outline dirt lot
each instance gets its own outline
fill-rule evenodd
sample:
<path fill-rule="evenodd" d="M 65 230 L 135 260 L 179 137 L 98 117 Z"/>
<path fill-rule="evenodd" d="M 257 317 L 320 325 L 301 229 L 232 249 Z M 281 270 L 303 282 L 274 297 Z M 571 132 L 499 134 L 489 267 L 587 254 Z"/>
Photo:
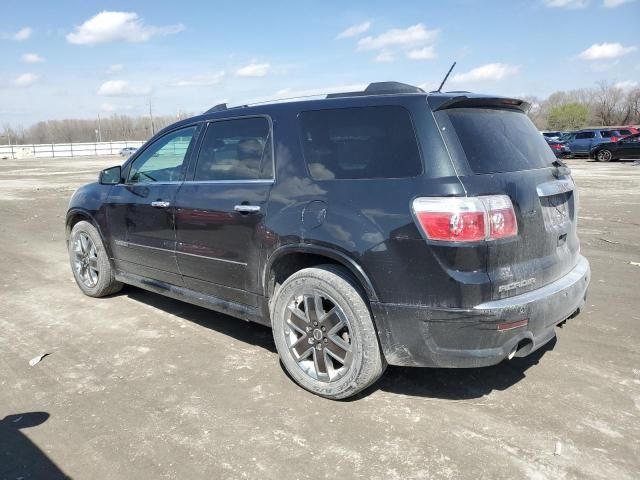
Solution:
<path fill-rule="evenodd" d="M 640 167 L 629 162 L 604 164 L 570 161 L 580 190 L 580 228 L 583 251 L 591 262 L 593 277 L 588 304 L 583 313 L 558 332 L 558 340 L 532 356 L 485 369 L 453 370 L 390 368 L 375 388 L 351 402 L 327 401 L 300 390 L 280 369 L 270 330 L 130 287 L 112 298 L 97 300 L 83 296 L 73 282 L 65 248 L 63 219 L 69 197 L 76 187 L 95 178 L 97 171 L 119 159 L 0 160 L 0 478 L 156 478 L 277 479 L 357 477 L 377 479 L 446 478 L 538 479 L 579 478 L 637 479 L 640 475 L 640 266 L 629 262 L 640 262 Z M 51 353 L 32 368 L 28 361 L 42 353 Z"/>

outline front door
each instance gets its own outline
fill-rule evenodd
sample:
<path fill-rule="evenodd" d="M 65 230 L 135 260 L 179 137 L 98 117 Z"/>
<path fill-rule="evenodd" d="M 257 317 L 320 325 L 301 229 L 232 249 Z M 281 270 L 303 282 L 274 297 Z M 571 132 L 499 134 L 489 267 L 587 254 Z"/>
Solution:
<path fill-rule="evenodd" d="M 172 131 L 159 138 L 138 155 L 126 170 L 126 182 L 113 188 L 108 201 L 107 212 L 108 221 L 111 231 L 110 240 L 116 266 L 118 270 L 178 285 L 182 284 L 175 256 L 175 197 L 183 178 L 197 127 L 191 126 Z"/>
<path fill-rule="evenodd" d="M 210 122 L 207 126 L 195 164 L 176 196 L 176 247 L 177 261 L 187 287 L 232 302 L 255 307 L 259 304 L 259 275 L 262 259 L 262 247 L 268 235 L 264 227 L 267 200 L 273 181 L 273 153 L 271 137 L 271 125 L 269 119 L 261 116 Z"/>

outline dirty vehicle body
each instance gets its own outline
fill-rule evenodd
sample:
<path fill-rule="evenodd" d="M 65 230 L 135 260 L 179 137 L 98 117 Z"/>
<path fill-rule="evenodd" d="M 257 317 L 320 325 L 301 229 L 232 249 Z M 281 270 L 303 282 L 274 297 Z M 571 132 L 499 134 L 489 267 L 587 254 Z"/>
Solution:
<path fill-rule="evenodd" d="M 388 82 L 370 85 L 365 91 L 330 95 L 324 99 L 231 108 L 222 105 L 203 115 L 182 121 L 158 133 L 121 166 L 102 171 L 99 182 L 82 187 L 72 197 L 66 219 L 72 269 L 79 286 L 87 295 L 100 296 L 117 291 L 123 282 L 271 327 L 282 362 L 295 381 L 316 394 L 336 399 L 351 396 L 377 380 L 387 364 L 430 367 L 480 367 L 533 352 L 554 337 L 556 325 L 575 315 L 585 300 L 590 274 L 588 262 L 581 255 L 576 231 L 577 199 L 569 169 L 555 159 L 547 143 L 524 114 L 524 101 L 461 93 L 425 93 L 415 87 Z"/>

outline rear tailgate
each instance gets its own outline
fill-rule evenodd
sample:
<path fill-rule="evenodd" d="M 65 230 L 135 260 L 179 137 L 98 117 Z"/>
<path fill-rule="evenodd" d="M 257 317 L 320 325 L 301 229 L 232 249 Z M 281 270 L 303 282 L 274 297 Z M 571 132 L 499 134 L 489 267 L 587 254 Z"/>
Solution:
<path fill-rule="evenodd" d="M 504 298 L 542 287 L 566 275 L 578 262 L 579 244 L 576 230 L 577 216 L 575 187 L 569 174 L 562 176 L 553 163 L 556 159 L 545 141 L 524 113 L 517 109 L 476 106 L 472 108 L 447 108 L 436 113 L 437 120 L 468 196 L 505 194 L 510 197 L 514 207 L 518 224 L 518 235 L 511 238 L 487 242 L 486 268 L 490 279 L 493 299 Z"/>

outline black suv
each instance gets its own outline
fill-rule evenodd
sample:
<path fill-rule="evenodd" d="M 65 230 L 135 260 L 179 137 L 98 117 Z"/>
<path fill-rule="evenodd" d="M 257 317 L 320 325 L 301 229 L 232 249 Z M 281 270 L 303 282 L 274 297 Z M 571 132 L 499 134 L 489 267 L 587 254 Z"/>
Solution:
<path fill-rule="evenodd" d="M 576 314 L 585 300 L 591 272 L 576 235 L 577 206 L 575 187 L 568 168 L 558 160 L 523 111 L 528 105 L 519 100 L 457 92 L 427 94 L 418 88 L 393 82 L 371 84 L 365 91 L 334 94 L 322 99 L 228 108 L 221 104 L 202 115 L 178 122 L 158 133 L 122 165 L 101 171 L 99 182 L 81 187 L 72 197 L 66 219 L 71 266 L 81 291 L 95 297 L 115 293 L 126 283 L 272 327 L 277 350 L 287 371 L 301 386 L 321 396 L 337 399 L 351 396 L 377 381 L 387 365 L 447 367 L 479 367 L 530 354 L 555 336 L 555 326 Z"/>

